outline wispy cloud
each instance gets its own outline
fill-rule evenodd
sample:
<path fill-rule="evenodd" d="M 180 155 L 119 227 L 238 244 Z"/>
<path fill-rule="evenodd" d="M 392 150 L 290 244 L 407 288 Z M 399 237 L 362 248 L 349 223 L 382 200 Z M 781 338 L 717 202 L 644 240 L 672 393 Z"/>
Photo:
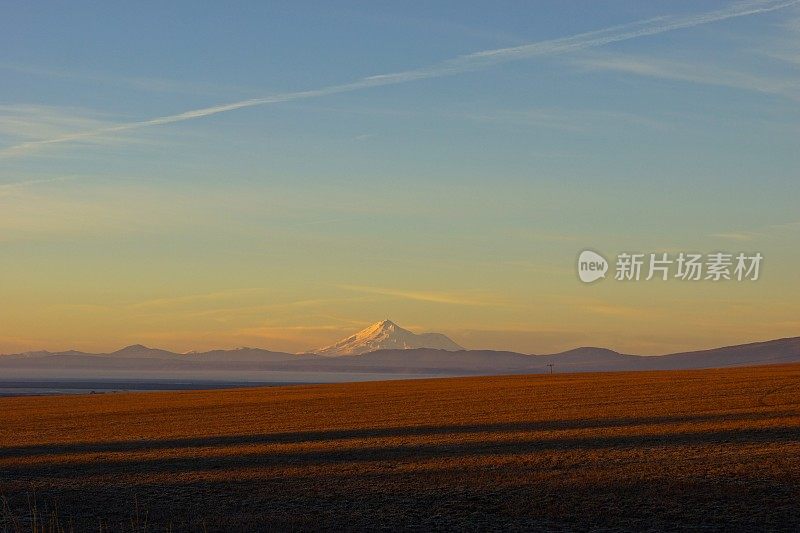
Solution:
<path fill-rule="evenodd" d="M 31 176 L 26 180 L 22 174 L 12 182 L 0 183 L 0 242 L 46 239 L 67 236 L 101 237 L 115 234 L 148 233 L 160 231 L 169 226 L 179 227 L 191 221 L 192 228 L 207 222 L 193 214 L 218 204 L 219 195 L 198 195 L 196 204 L 190 205 L 180 201 L 181 193 L 152 187 L 147 177 L 129 176 L 116 176 L 111 181 L 104 175 L 75 174 L 60 176 Z M 218 223 L 208 221 L 207 225 L 217 227 Z"/>
<path fill-rule="evenodd" d="M 24 104 L 1 104 L 0 109 L 0 140 L 17 144 L 0 152 L 14 153 L 13 146 L 24 146 L 31 142 L 36 143 L 44 139 L 57 139 L 71 136 L 73 131 L 101 131 L 112 126 L 114 122 L 106 115 L 82 108 Z M 143 144 L 143 139 L 126 136 L 87 135 L 74 139 L 84 144 L 101 145 L 132 143 Z"/>
<path fill-rule="evenodd" d="M 738 2 L 722 9 L 696 14 L 681 16 L 672 15 L 649 19 L 561 38 L 536 42 L 519 46 L 481 51 L 457 57 L 427 67 L 361 78 L 352 82 L 310 90 L 286 93 L 223 104 L 145 120 L 131 122 L 16 144 L 0 150 L 0 157 L 17 156 L 38 148 L 116 134 L 125 131 L 186 121 L 244 108 L 297 100 L 313 98 L 454 75 L 484 69 L 497 64 L 545 56 L 562 54 L 599 47 L 604 45 L 697 26 L 733 18 L 768 12 L 799 4 L 800 0 Z"/>
<path fill-rule="evenodd" d="M 451 109 L 443 109 L 439 106 L 432 108 L 411 110 L 407 109 L 380 108 L 359 106 L 335 107 L 312 105 L 306 105 L 302 108 L 306 110 L 348 114 L 381 116 L 406 119 L 429 118 L 433 116 L 445 120 L 477 122 L 559 130 L 572 133 L 590 133 L 613 122 L 626 124 L 637 127 L 663 130 L 667 124 L 659 117 L 653 117 L 624 111 L 568 108 L 564 107 L 534 107 L 518 109 L 506 108 L 497 108 L 477 111 L 456 106 Z M 578 152 L 557 151 L 539 152 L 537 155 L 551 157 L 576 157 Z M 355 136 L 354 140 L 363 140 L 378 137 L 373 134 Z"/>
<path fill-rule="evenodd" d="M 243 95 L 253 92 L 236 86 L 212 83 L 176 80 L 163 78 L 119 76 L 97 72 L 67 70 L 62 68 L 20 65 L 16 64 L 1 63 L 0 70 L 6 70 L 37 77 L 98 84 L 117 86 L 122 86 L 139 91 L 158 93 L 199 94 L 217 94 L 237 92 Z"/>
<path fill-rule="evenodd" d="M 779 96 L 800 101 L 800 80 L 793 78 L 779 78 L 713 66 L 696 62 L 676 61 L 649 57 L 613 54 L 600 54 L 576 59 L 573 63 L 587 69 L 614 71 L 640 76 L 708 85 L 714 85 Z"/>
<path fill-rule="evenodd" d="M 727 232 L 723 233 L 714 233 L 709 235 L 709 237 L 717 238 L 736 241 L 750 241 L 762 235 L 762 234 L 754 232 Z"/>
<path fill-rule="evenodd" d="M 800 66 L 800 16 L 796 16 L 784 21 L 780 26 L 780 31 L 775 33 L 757 47 L 756 51 L 771 59 L 792 64 L 794 66 Z"/>
<path fill-rule="evenodd" d="M 505 306 L 506 304 L 499 299 L 491 296 L 477 296 L 460 294 L 453 292 L 409 290 L 392 288 L 352 285 L 340 285 L 339 288 L 370 294 L 376 294 L 401 299 L 447 304 L 467 306 Z"/>
<path fill-rule="evenodd" d="M 640 115 L 626 112 L 579 109 L 553 108 L 533 108 L 518 110 L 498 110 L 482 113 L 466 113 L 458 115 L 453 114 L 447 115 L 451 117 L 483 122 L 491 122 L 523 126 L 540 127 L 575 133 L 589 133 L 610 122 L 621 122 L 635 126 L 640 126 L 653 129 L 663 129 L 664 125 L 661 121 Z"/>
<path fill-rule="evenodd" d="M 29 187 L 38 185 L 55 183 L 78 179 L 78 176 L 73 176 L 69 175 L 67 176 L 61 176 L 49 178 L 37 179 L 32 179 L 0 184 L 0 199 L 1 197 L 13 194 L 17 191 L 23 190 Z"/>
<path fill-rule="evenodd" d="M 778 224 L 774 224 L 768 227 L 773 229 L 780 230 L 800 230 L 800 221 L 795 221 L 793 222 L 784 223 Z"/>
<path fill-rule="evenodd" d="M 759 231 L 747 230 L 740 230 L 734 231 L 713 233 L 708 235 L 709 237 L 725 239 L 736 241 L 750 241 L 765 238 L 779 238 L 787 232 L 792 232 L 800 230 L 800 221 L 766 225 L 755 229 Z"/>
<path fill-rule="evenodd" d="M 268 293 L 268 289 L 255 287 L 257 288 L 244 288 L 198 294 L 185 295 L 174 297 L 152 299 L 133 304 L 129 307 L 136 309 L 163 308 L 171 308 L 176 306 L 189 305 L 195 304 L 199 302 L 216 302 L 240 298 L 246 296 Z"/>
<path fill-rule="evenodd" d="M 583 305 L 581 310 L 594 314 L 616 317 L 634 318 L 643 316 L 642 310 L 636 307 L 612 304 L 594 303 Z M 647 316 L 651 316 L 648 313 Z"/>
<path fill-rule="evenodd" d="M 66 131 L 80 129 L 98 129 L 110 125 L 96 114 L 81 109 L 27 104 L 0 105 L 0 137 L 11 137 L 23 139 L 36 139 L 61 135 Z"/>

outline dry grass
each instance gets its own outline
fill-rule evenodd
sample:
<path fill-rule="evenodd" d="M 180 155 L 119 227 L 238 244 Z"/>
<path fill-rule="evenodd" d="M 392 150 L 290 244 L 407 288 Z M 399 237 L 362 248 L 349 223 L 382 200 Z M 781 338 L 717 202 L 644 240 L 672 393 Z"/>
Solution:
<path fill-rule="evenodd" d="M 369 529 L 689 529 L 800 530 L 800 365 L 697 371 L 490 377 L 212 391 L 0 399 L 0 493 L 7 498 L 0 531 L 30 531 L 31 493 L 59 512 L 50 516 L 63 530 L 162 531 Z"/>

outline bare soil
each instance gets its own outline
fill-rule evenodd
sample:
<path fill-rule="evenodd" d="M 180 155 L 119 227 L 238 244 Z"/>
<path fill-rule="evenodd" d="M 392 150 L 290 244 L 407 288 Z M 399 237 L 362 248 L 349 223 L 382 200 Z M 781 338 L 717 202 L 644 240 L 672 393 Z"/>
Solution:
<path fill-rule="evenodd" d="M 0 398 L 0 531 L 167 531 L 364 530 L 600 530 L 618 531 L 679 530 L 800 531 L 800 364 L 716 370 L 485 377 L 179 392 Z"/>

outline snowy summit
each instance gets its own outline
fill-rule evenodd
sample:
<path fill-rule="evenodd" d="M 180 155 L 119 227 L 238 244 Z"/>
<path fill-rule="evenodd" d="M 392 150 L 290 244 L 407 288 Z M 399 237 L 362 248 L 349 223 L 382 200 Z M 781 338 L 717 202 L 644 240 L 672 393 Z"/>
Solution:
<path fill-rule="evenodd" d="M 430 333 L 416 334 L 401 327 L 387 319 L 372 325 L 355 334 L 332 345 L 315 351 L 314 353 L 330 356 L 357 355 L 378 350 L 391 349 L 405 349 L 428 348 L 454 351 L 464 349 L 446 336 L 439 333 Z"/>

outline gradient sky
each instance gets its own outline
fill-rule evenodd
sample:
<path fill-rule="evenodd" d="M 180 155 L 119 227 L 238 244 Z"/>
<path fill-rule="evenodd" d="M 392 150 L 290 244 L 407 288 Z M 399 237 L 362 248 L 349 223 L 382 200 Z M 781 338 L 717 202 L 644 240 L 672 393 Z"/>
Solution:
<path fill-rule="evenodd" d="M 800 142 L 800 4 L 791 1 L 735 2 L 654 1 L 558 2 L 228 2 L 197 6 L 196 2 L 9 2 L 0 18 L 0 250 L 4 274 L 0 289 L 0 353 L 42 349 L 112 350 L 136 342 L 180 351 L 246 345 L 297 352 L 321 346 L 385 317 L 415 331 L 441 331 L 466 347 L 545 353 L 587 344 L 649 354 L 800 335 Z M 615 282 L 579 283 L 574 259 L 586 247 L 612 256 L 621 251 L 760 251 L 765 257 L 760 281 L 748 283 Z"/>

